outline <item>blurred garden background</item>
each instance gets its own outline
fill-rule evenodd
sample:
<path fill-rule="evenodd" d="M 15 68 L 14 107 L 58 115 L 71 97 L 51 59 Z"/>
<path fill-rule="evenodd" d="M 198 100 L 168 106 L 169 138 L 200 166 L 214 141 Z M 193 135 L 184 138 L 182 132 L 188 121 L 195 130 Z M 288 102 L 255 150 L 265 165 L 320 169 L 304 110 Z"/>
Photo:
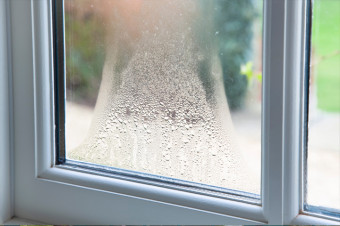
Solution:
<path fill-rule="evenodd" d="M 218 49 L 223 71 L 223 76 L 226 94 L 230 109 L 235 110 L 241 109 L 244 105 L 248 86 L 252 85 L 254 79 L 261 80 L 261 50 L 262 38 L 261 40 L 262 1 L 244 0 L 213 0 L 215 2 L 215 10 L 214 21 L 218 38 Z M 65 0 L 66 59 L 67 97 L 74 102 L 91 106 L 95 105 L 101 79 L 101 74 L 105 57 L 105 35 L 109 32 L 110 26 L 107 21 L 110 13 L 113 9 L 112 0 Z"/>
<path fill-rule="evenodd" d="M 308 202 L 315 205 L 322 205 L 340 209 L 340 121 L 339 117 L 340 109 L 340 0 L 315 0 L 313 7 L 310 88 L 309 111 L 309 141 L 308 148 L 309 152 L 308 169 Z M 211 0 L 216 2 L 214 21 L 218 38 L 218 52 L 223 71 L 223 80 L 226 94 L 234 125 L 244 157 L 251 169 L 260 177 L 261 159 L 261 96 L 262 66 L 262 10 L 263 2 L 259 0 Z M 67 109 L 66 116 L 67 150 L 74 148 L 82 142 L 90 125 L 100 84 L 105 57 L 106 41 L 106 35 L 110 26 L 108 19 L 112 10 L 112 0 L 65 0 L 65 25 Z"/>

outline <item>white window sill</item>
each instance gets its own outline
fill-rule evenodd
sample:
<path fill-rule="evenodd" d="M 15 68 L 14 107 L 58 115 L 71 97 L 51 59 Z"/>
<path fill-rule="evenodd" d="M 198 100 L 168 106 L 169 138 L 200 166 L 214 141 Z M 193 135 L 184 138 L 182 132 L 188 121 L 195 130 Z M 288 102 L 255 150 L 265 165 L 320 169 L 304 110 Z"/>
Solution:
<path fill-rule="evenodd" d="M 4 225 L 43 225 L 44 223 L 39 222 L 26 219 L 19 218 L 15 217 L 13 217 L 13 218 L 4 223 Z"/>

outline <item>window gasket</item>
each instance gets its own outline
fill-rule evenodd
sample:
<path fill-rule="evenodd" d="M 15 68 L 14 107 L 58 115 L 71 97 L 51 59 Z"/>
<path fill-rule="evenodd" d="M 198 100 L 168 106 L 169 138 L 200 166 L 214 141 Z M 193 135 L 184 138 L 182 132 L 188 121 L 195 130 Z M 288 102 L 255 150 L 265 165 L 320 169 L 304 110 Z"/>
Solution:
<path fill-rule="evenodd" d="M 66 67 L 65 62 L 64 21 L 64 0 L 53 0 L 52 3 L 53 42 L 54 64 L 54 100 L 55 122 L 55 143 L 56 147 L 55 160 L 56 165 L 65 163 L 66 159 L 65 134 L 65 94 L 66 88 L 65 77 L 66 73 L 65 68 Z"/>

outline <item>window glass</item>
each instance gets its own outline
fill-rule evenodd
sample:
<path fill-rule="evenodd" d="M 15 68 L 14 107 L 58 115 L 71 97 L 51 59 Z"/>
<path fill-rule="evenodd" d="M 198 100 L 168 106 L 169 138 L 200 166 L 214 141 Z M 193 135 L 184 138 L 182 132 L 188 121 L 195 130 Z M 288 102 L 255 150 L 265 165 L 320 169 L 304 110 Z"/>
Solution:
<path fill-rule="evenodd" d="M 330 0 L 314 0 L 313 8 L 312 31 L 310 77 L 309 100 L 308 146 L 307 171 L 307 203 L 316 206 L 321 206 L 340 210 L 340 108 L 340 16 L 340 1 Z"/>
<path fill-rule="evenodd" d="M 244 0 L 217 0 L 213 1 L 197 0 L 135 0 L 125 1 L 103 0 L 65 0 L 66 101 L 66 149 L 67 159 L 76 160 L 210 185 L 252 193 L 260 195 L 261 155 L 261 135 L 262 1 Z"/>

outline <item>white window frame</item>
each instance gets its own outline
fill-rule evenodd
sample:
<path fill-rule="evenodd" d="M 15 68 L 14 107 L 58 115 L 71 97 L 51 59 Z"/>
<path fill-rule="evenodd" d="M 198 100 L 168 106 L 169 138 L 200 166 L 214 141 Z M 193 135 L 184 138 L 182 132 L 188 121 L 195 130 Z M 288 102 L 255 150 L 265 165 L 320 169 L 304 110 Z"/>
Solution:
<path fill-rule="evenodd" d="M 303 160 L 302 151 L 304 110 L 302 106 L 305 97 L 303 80 L 305 60 L 305 0 L 264 0 L 263 82 L 262 159 L 262 205 L 256 205 L 206 196 L 192 193 L 116 179 L 54 165 L 54 135 L 52 33 L 50 0 L 0 0 L 0 121 L 0 151 L 0 195 L 0 222 L 4 222 L 13 216 L 51 224 L 238 224 L 338 224 L 338 220 L 303 212 Z"/>

